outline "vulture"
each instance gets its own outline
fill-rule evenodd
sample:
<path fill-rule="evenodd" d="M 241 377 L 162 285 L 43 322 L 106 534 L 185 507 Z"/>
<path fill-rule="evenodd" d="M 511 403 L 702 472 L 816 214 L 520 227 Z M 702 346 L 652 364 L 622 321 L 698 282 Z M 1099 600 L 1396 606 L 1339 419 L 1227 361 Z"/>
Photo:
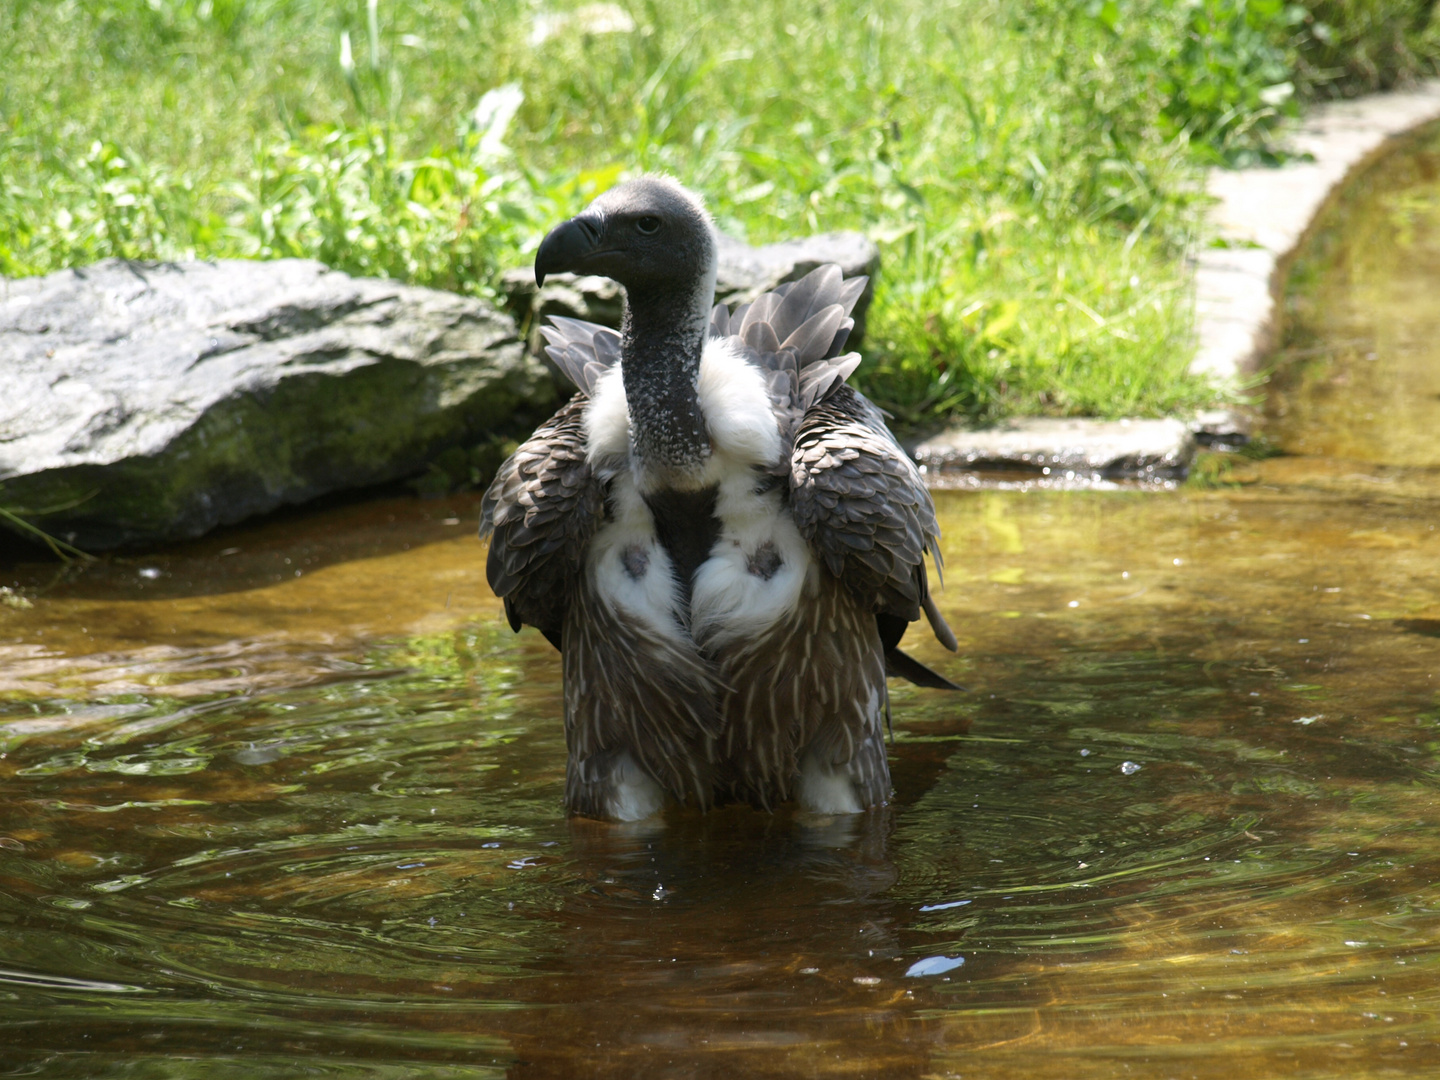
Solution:
<path fill-rule="evenodd" d="M 787 799 L 826 815 L 863 812 L 891 796 L 883 729 L 889 717 L 886 672 L 923 685 L 959 689 L 896 647 L 908 624 L 924 614 L 937 638 L 953 652 L 957 641 L 930 597 L 924 555 L 942 570 L 934 505 L 917 469 L 890 433 L 878 408 L 844 382 L 861 360 L 842 351 L 866 280 L 827 264 L 732 311 L 713 303 L 718 259 L 714 227 L 700 199 L 669 177 L 649 175 L 618 185 L 548 233 L 536 253 L 535 280 L 560 272 L 607 276 L 625 287 L 626 303 L 620 331 L 557 316 L 543 330 L 548 354 L 578 391 L 503 464 L 483 499 L 480 536 L 490 540 L 486 575 L 514 630 L 533 625 L 561 652 L 567 761 L 565 799 L 570 814 L 621 821 L 649 817 L 671 800 L 705 807 L 740 800 L 767 809 Z"/>

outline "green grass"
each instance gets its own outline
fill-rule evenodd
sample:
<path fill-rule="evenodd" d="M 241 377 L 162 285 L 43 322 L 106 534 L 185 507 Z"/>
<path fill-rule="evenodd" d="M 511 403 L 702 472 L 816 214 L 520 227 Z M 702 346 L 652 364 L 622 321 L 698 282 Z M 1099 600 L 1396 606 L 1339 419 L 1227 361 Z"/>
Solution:
<path fill-rule="evenodd" d="M 632 31 L 587 34 L 573 23 L 534 43 L 538 3 L 527 0 L 0 0 L 0 275 L 38 274 L 104 257 L 314 257 L 346 270 L 491 296 L 502 269 L 527 263 L 543 231 L 628 172 L 663 169 L 705 193 L 722 226 L 757 243 L 821 229 L 862 229 L 882 244 L 882 272 L 858 383 L 906 424 L 1017 414 L 1157 415 L 1194 409 L 1227 393 L 1188 375 L 1190 321 L 1183 256 L 1196 228 L 1199 167 L 1266 155 L 1266 131 L 1299 92 L 1313 96 L 1365 82 L 1323 64 L 1347 32 L 1375 46 L 1394 78 L 1424 71 L 1440 51 L 1426 0 L 1331 0 L 1340 30 L 1281 0 L 931 0 L 626 1 Z M 515 84 L 524 98 L 505 128 L 474 115 L 483 94 Z"/>

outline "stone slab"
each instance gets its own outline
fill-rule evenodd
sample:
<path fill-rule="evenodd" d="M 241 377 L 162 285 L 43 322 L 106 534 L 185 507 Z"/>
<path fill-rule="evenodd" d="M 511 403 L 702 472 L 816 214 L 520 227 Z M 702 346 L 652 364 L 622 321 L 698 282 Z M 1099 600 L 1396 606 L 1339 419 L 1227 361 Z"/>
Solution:
<path fill-rule="evenodd" d="M 1109 421 L 1045 418 L 1018 418 L 993 428 L 976 430 L 952 429 L 919 444 L 912 452 L 925 472 L 972 471 L 1023 471 L 1073 480 L 1077 478 L 1151 480 L 1174 478 L 1183 473 L 1195 449 L 1196 435 L 1189 425 L 1177 419 L 1125 419 Z"/>

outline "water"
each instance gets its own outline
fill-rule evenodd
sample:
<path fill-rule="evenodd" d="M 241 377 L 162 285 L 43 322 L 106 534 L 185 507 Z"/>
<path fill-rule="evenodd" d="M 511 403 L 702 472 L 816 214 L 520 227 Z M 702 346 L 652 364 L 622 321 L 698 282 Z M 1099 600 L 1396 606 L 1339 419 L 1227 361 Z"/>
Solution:
<path fill-rule="evenodd" d="M 963 643 L 961 659 L 917 642 L 915 652 L 972 689 L 966 696 L 897 687 L 893 806 L 855 820 L 731 809 L 626 828 L 564 820 L 558 660 L 538 634 L 512 635 L 484 584 L 475 499 L 377 501 L 294 514 L 181 547 L 65 573 L 32 564 L 8 570 L 35 606 L 0 608 L 0 1075 L 60 1077 L 984 1077 L 1420 1077 L 1440 1069 L 1440 486 L 1436 280 L 1440 282 L 1440 141 L 1371 172 L 1298 268 L 1293 324 L 1266 427 L 1289 456 L 1233 463 L 1212 488 L 1168 492 L 952 491 L 939 495 L 949 566 L 944 606 Z"/>

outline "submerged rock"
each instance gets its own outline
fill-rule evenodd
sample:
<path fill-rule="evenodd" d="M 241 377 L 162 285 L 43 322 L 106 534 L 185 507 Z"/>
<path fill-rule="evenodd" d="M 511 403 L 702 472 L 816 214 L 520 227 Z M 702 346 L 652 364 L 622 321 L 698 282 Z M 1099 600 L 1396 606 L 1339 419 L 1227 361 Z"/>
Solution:
<path fill-rule="evenodd" d="M 307 260 L 140 263 L 111 259 L 83 269 L 0 283 L 0 506 L 20 512 L 54 535 L 91 550 L 196 537 L 215 526 L 336 491 L 415 475 L 448 447 L 474 443 L 498 428 L 526 427 L 554 402 L 554 385 L 543 366 L 525 354 L 512 319 L 480 300 L 383 280 L 357 279 Z"/>
<path fill-rule="evenodd" d="M 873 281 L 879 266 L 879 250 L 873 242 L 858 232 L 836 232 L 789 240 L 757 247 L 719 233 L 716 301 L 732 306 L 745 303 L 784 282 L 797 280 L 827 262 L 839 264 L 845 276 L 868 275 L 872 280 L 852 311 L 856 323 L 846 346 L 854 349 L 863 338 L 866 311 L 873 295 Z M 609 278 L 563 274 L 548 276 L 544 288 L 536 289 L 533 270 L 522 268 L 506 272 L 501 280 L 509 309 L 529 331 L 532 351 L 540 352 L 538 328 L 543 317 L 553 315 L 577 318 L 618 328 L 622 313 L 624 290 Z"/>

